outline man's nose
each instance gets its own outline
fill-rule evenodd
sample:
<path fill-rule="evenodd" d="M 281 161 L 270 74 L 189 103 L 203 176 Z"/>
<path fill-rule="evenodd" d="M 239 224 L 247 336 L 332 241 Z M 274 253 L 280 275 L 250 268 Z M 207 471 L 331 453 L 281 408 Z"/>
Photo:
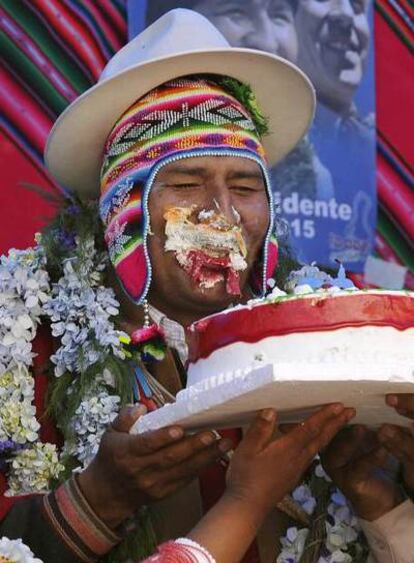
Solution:
<path fill-rule="evenodd" d="M 336 0 L 333 7 L 328 16 L 331 23 L 333 23 L 344 30 L 348 29 L 351 27 L 355 14 L 352 2 L 349 0 Z"/>
<path fill-rule="evenodd" d="M 246 35 L 244 39 L 244 46 L 248 48 L 256 49 L 272 53 L 277 54 L 279 46 L 274 26 L 267 14 L 258 13 L 252 21 L 252 26 L 250 31 Z"/>
<path fill-rule="evenodd" d="M 240 221 L 240 216 L 233 203 L 232 197 L 230 192 L 227 188 L 224 190 L 217 190 L 209 203 L 209 208 L 221 214 L 227 221 L 231 225 L 237 225 Z"/>

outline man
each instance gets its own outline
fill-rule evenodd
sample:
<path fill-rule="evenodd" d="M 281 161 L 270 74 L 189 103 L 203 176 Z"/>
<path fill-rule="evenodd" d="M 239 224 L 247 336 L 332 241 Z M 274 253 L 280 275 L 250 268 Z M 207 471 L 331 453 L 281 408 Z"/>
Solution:
<path fill-rule="evenodd" d="M 322 2 L 315 0 L 304 0 L 299 2 L 295 20 L 299 43 L 298 65 L 309 75 L 317 91 L 318 106 L 310 137 L 320 161 L 327 167 L 331 175 L 330 183 L 334 185 L 336 198 L 350 205 L 352 212 L 351 219 L 339 229 L 332 224 L 327 226 L 331 232 L 328 245 L 330 260 L 338 259 L 349 264 L 350 269 L 363 269 L 365 261 L 371 250 L 376 211 L 375 206 L 375 123 L 374 114 L 362 116 L 354 98 L 367 70 L 370 83 L 368 94 L 373 101 L 374 91 L 372 69 L 367 69 L 368 53 L 370 46 L 370 32 L 368 19 L 369 1 L 337 0 Z"/>
<path fill-rule="evenodd" d="M 113 285 L 122 305 L 121 325 L 129 334 L 142 338 L 149 328 L 139 329 L 147 313 L 164 328 L 166 340 L 183 358 L 186 352 L 182 326 L 205 315 L 264 291 L 267 279 L 273 272 L 276 256 L 272 232 L 271 194 L 259 129 L 263 126 L 261 114 L 251 96 L 243 96 L 244 104 L 234 95 L 235 90 L 247 93 L 243 86 L 219 75 L 225 70 L 237 79 L 245 71 L 271 117 L 272 133 L 266 142 L 281 158 L 304 133 L 312 110 L 312 94 L 305 77 L 278 59 L 261 54 L 249 54 L 251 69 L 246 69 L 245 53 L 228 49 L 220 36 L 199 16 L 179 11 L 165 17 L 117 55 L 106 70 L 103 80 L 71 106 L 54 127 L 47 151 L 48 166 L 62 182 L 86 196 L 100 193 L 100 212 L 112 267 Z M 129 436 L 128 430 L 143 408 L 125 409 L 104 436 L 98 455 L 85 471 L 43 499 L 21 500 L 2 524 L 2 533 L 21 535 L 50 560 L 69 561 L 91 561 L 103 557 L 127 532 L 128 520 L 141 505 L 167 499 L 156 507 L 159 518 L 154 520 L 160 541 L 186 534 L 201 516 L 199 487 L 191 479 L 232 446 L 227 439 L 217 441 L 210 431 L 187 437 L 178 426 L 140 437 Z M 274 442 L 283 471 L 274 474 L 283 477 L 282 495 L 295 484 L 317 449 L 322 449 L 353 414 L 339 405 L 322 409 L 315 419 L 309 419 L 289 436 Z M 173 354 L 152 368 L 154 376 L 173 394 L 180 390 L 180 363 Z M 401 499 L 393 487 L 377 497 L 376 519 L 399 508 Z M 260 548 L 262 562 L 274 561 L 277 540 L 275 522 L 270 522 L 270 532 Z M 268 82 L 279 81 L 280 99 L 267 99 L 267 84 L 263 84 L 262 64 L 271 66 Z M 215 553 L 204 532 L 195 537 Z M 280 107 L 291 119 L 287 128 L 280 119 Z M 32 524 L 41 505 L 45 509 L 36 525 Z M 205 493 L 215 493 L 210 475 Z M 412 478 L 411 464 L 404 461 L 408 478 Z M 364 493 L 355 502 L 357 508 L 366 501 Z M 185 237 L 192 236 L 192 246 L 183 245 Z M 348 487 L 348 477 L 341 475 L 343 488 Z M 200 29 L 196 39 L 186 39 L 194 36 L 194 26 Z M 360 514 L 370 520 L 372 511 Z M 303 466 L 296 463 L 305 454 Z M 290 96 L 282 93 L 287 84 Z"/>
<path fill-rule="evenodd" d="M 154 1 L 149 3 L 147 10 L 147 24 L 151 23 L 160 17 L 164 12 L 177 7 L 190 8 L 204 15 L 226 38 L 232 47 L 243 47 L 261 50 L 276 54 L 293 62 L 297 60 L 298 44 L 294 23 L 294 16 L 297 2 L 288 0 L 211 0 L 213 1 L 199 0 L 179 1 L 160 2 Z"/>
<path fill-rule="evenodd" d="M 353 102 L 353 97 L 362 80 L 367 60 L 370 37 L 370 33 L 367 14 L 369 2 L 365 0 L 361 2 L 352 0 L 330 0 L 322 2 L 315 0 L 300 0 L 296 16 L 296 24 L 299 40 L 299 50 L 298 63 L 311 79 L 316 88 L 318 100 L 339 115 L 346 115 L 350 113 Z"/>

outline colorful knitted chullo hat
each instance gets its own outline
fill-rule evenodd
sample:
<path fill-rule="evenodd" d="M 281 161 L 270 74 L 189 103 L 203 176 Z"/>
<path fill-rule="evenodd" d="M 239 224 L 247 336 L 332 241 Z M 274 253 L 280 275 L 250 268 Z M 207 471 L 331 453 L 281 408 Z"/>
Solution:
<path fill-rule="evenodd" d="M 124 290 L 135 303 L 141 303 L 147 295 L 151 280 L 151 264 L 147 249 L 147 239 L 149 232 L 148 197 L 157 174 L 162 167 L 175 160 L 199 156 L 237 156 L 254 160 L 261 167 L 269 200 L 269 225 L 260 262 L 255 265 L 251 285 L 256 293 L 263 294 L 277 262 L 277 243 L 271 235 L 273 224 L 273 212 L 272 197 L 264 151 L 260 139 L 260 114 L 252 101 L 250 93 L 249 109 L 230 93 L 229 87 L 209 78 L 185 77 L 170 81 L 154 89 L 134 103 L 121 117 L 114 126 L 106 141 L 101 177 L 100 215 L 105 226 L 105 237 L 111 260 Z"/>

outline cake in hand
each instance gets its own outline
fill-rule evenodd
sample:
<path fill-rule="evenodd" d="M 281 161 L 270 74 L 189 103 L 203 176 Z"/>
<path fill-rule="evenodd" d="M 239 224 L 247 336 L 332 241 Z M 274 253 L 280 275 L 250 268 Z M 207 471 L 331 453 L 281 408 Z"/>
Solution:
<path fill-rule="evenodd" d="M 414 392 L 414 293 L 402 291 L 357 290 L 346 277 L 342 268 L 334 279 L 311 265 L 291 275 L 288 286 L 293 293 L 288 295 L 276 289 L 264 300 L 255 300 L 244 306 L 238 306 L 193 323 L 188 332 L 189 360 L 187 389 L 178 394 L 176 402 L 138 420 L 137 430 L 141 431 L 177 422 L 188 428 L 225 427 L 248 422 L 259 408 L 275 407 L 283 421 L 298 421 L 323 404 L 339 401 L 358 410 L 355 421 L 373 426 L 386 422 L 408 425 L 408 421 L 385 406 L 384 397 L 386 393 Z"/>

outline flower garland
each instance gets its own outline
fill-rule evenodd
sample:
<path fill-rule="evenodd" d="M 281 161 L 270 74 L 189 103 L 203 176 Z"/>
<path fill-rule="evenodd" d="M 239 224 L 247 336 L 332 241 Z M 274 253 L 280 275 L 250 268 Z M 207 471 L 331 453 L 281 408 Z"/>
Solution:
<path fill-rule="evenodd" d="M 97 452 L 102 434 L 116 416 L 121 406 L 138 398 L 139 391 L 131 363 L 162 359 L 165 346 L 161 334 L 150 327 L 133 335 L 132 340 L 115 326 L 120 308 L 112 289 L 108 287 L 106 278 L 109 261 L 95 204 L 70 201 L 41 236 L 36 236 L 36 246 L 23 251 L 12 250 L 0 259 L 0 468 L 8 477 L 8 496 L 47 492 L 58 482 L 67 478 L 72 472 L 86 467 Z M 325 529 L 319 548 L 320 559 L 303 559 L 309 551 L 313 530 L 290 528 L 282 541 L 282 552 L 277 559 L 277 563 L 327 563 L 364 561 L 365 547 L 356 521 L 342 495 L 325 479 L 318 464 L 311 478 L 294 491 L 293 496 L 306 512 L 315 516 L 319 509 L 318 500 L 322 493 L 321 482 L 328 486 L 330 499 L 323 513 Z M 63 436 L 64 444 L 59 452 L 55 444 L 43 443 L 39 440 L 39 425 L 34 404 L 34 378 L 30 371 L 34 356 L 32 344 L 40 323 L 45 321 L 50 324 L 52 335 L 58 339 L 59 345 L 52 356 L 51 391 L 48 398 L 48 414 L 52 416 Z M 295 283 L 308 285 L 315 272 L 305 268 Z M 125 558 L 138 556 L 137 550 L 122 547 Z M 23 549 L 22 544 L 13 544 L 4 538 L 6 549 Z M 38 563 L 29 555 L 25 560 Z M 325 277 L 320 285 L 327 284 Z"/>
<path fill-rule="evenodd" d="M 295 489 L 292 494 L 293 498 L 312 519 L 309 527 L 299 528 L 290 526 L 285 536 L 281 540 L 282 550 L 277 559 L 276 563 L 364 563 L 368 555 L 367 543 L 363 533 L 348 501 L 325 473 L 318 459 L 316 459 L 305 482 Z"/>
<path fill-rule="evenodd" d="M 74 404 L 71 424 L 61 426 L 65 439 L 64 452 L 84 465 L 89 463 L 96 451 L 99 440 L 106 427 L 116 416 L 121 399 L 117 394 L 110 395 L 107 389 L 115 386 L 108 369 L 102 376 L 94 377 L 86 386 L 87 397 L 80 402 L 75 375 L 87 373 L 89 368 L 106 360 L 111 355 L 122 360 L 125 356 L 120 339 L 124 334 L 114 328 L 110 317 L 118 315 L 119 307 L 111 289 L 100 285 L 101 275 L 105 267 L 103 256 L 98 256 L 91 238 L 73 241 L 77 252 L 63 261 L 62 276 L 53 284 L 46 269 L 47 259 L 39 236 L 37 247 L 23 251 L 12 250 L 0 261 L 0 327 L 0 448 L 3 465 L 7 466 L 9 488 L 6 494 L 12 496 L 48 492 L 51 481 L 56 480 L 65 468 L 54 444 L 40 443 L 38 435 L 39 425 L 34 404 L 34 379 L 29 370 L 33 361 L 32 342 L 42 318 L 49 319 L 53 336 L 60 337 L 60 346 L 51 358 L 56 379 L 68 373 L 73 380 L 67 390 Z M 79 260 L 79 255 L 86 256 L 85 260 Z"/>
<path fill-rule="evenodd" d="M 0 258 L 0 470 L 7 476 L 7 496 L 19 496 L 36 493 L 46 493 L 72 474 L 86 467 L 97 453 L 102 434 L 117 415 L 121 406 L 133 401 L 136 384 L 133 366 L 139 364 L 143 353 L 147 359 L 162 358 L 162 346 L 159 334 L 154 335 L 153 343 L 145 338 L 134 346 L 129 336 L 116 328 L 119 312 L 119 304 L 106 279 L 109 261 L 96 204 L 70 200 L 64 205 L 55 219 L 36 240 L 35 247 L 22 251 L 13 249 Z M 63 445 L 59 450 L 55 444 L 41 443 L 34 399 L 34 377 L 31 371 L 34 355 L 32 345 L 41 322 L 47 323 L 59 345 L 50 358 L 51 364 L 47 415 L 52 417 L 63 438 Z M 112 561 L 141 557 L 153 548 L 153 539 L 144 514 L 134 538 L 122 542 L 105 560 Z"/>
<path fill-rule="evenodd" d="M 56 447 L 52 444 L 42 444 L 39 440 L 38 431 L 40 426 L 36 418 L 36 410 L 34 406 L 34 380 L 29 370 L 33 360 L 32 344 L 45 305 L 49 298 L 50 287 L 48 275 L 44 268 L 45 260 L 40 248 L 23 251 L 11 250 L 7 256 L 2 256 L 0 262 L 0 466 L 8 468 L 9 477 L 7 495 L 14 496 L 44 491 L 50 480 L 57 478 L 63 467 L 59 462 Z"/>

